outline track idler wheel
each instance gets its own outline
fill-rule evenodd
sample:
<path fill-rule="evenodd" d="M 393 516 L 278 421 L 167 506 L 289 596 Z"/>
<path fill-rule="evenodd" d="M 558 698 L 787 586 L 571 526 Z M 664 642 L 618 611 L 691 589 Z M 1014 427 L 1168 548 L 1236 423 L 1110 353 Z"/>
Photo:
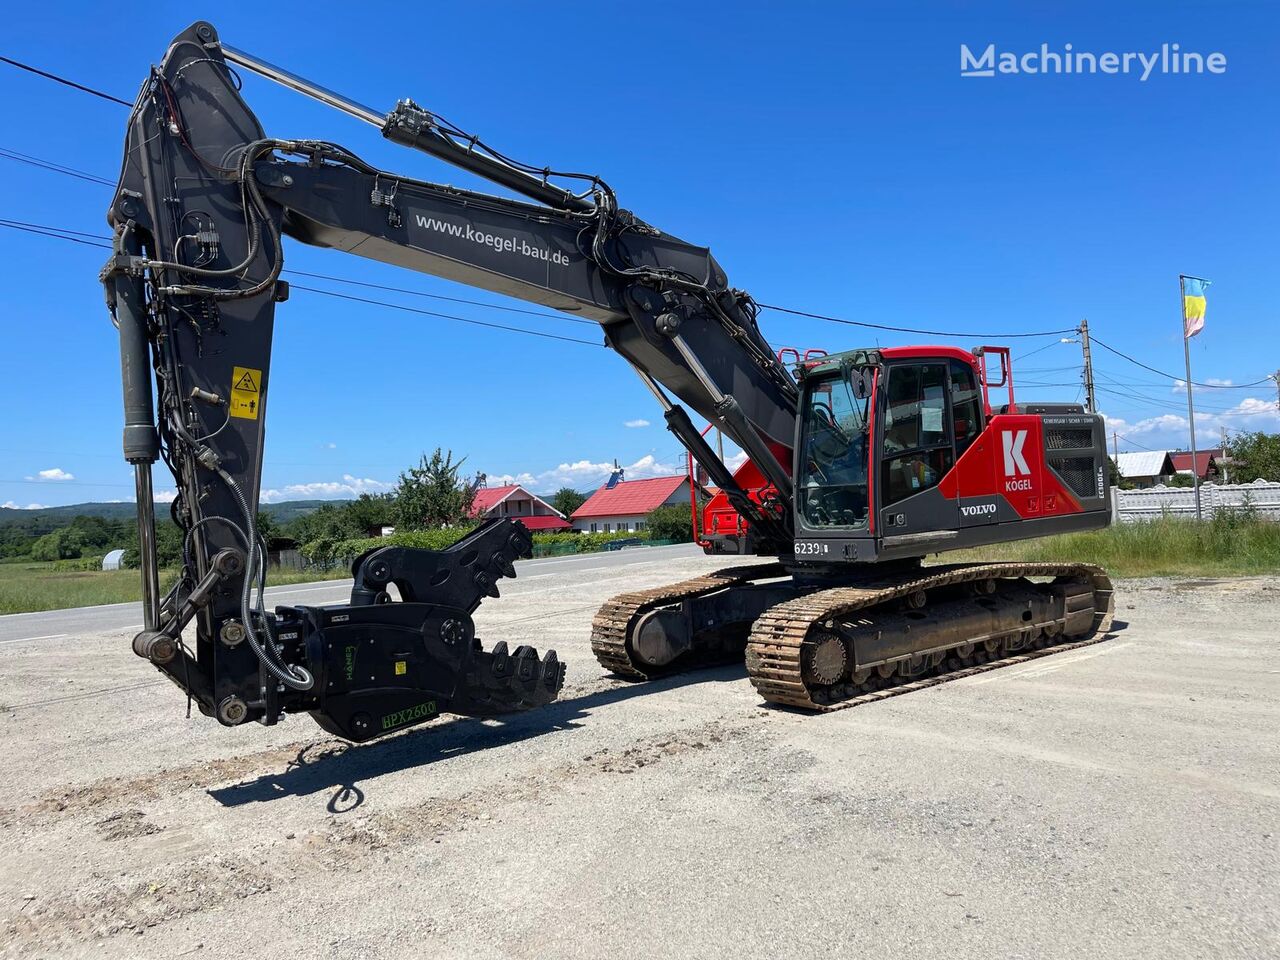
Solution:
<path fill-rule="evenodd" d="M 804 674 L 807 681 L 816 686 L 830 686 L 838 683 L 845 675 L 849 665 L 848 651 L 844 639 L 832 633 L 820 633 L 810 643 L 806 644 L 804 652 Z"/>

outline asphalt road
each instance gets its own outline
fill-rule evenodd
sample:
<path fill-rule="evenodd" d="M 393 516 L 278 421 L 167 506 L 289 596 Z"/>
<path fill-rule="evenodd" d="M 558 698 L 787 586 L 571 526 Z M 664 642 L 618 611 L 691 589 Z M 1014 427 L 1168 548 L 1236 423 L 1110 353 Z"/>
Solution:
<path fill-rule="evenodd" d="M 490 721 L 449 717 L 358 747 L 327 738 L 307 717 L 227 729 L 185 709 L 182 693 L 129 651 L 127 629 L 0 646 L 0 837 L 0 958 L 254 957 L 258 960 L 645 958 L 756 958 L 871 957 L 900 960 L 1265 958 L 1280 954 L 1280 579 L 1120 582 L 1115 634 L 1105 642 L 824 716 L 764 708 L 739 666 L 700 671 L 644 685 L 607 677 L 589 654 L 590 617 L 608 596 L 689 577 L 719 565 L 713 557 L 651 553 L 526 565 L 527 573 L 475 615 L 481 638 L 556 648 L 569 670 L 561 700 L 541 709 Z"/>
<path fill-rule="evenodd" d="M 119 630 L 142 630 L 141 609 L 139 603 L 122 603 L 0 616 L 0 647 L 32 641 L 62 640 L 87 634 Z M 578 556 L 536 559 L 516 562 L 517 579 L 499 584 L 503 594 L 521 591 L 527 582 L 545 579 L 555 573 L 577 572 L 588 578 L 637 564 L 661 562 L 684 557 L 702 556 L 699 548 L 690 544 L 663 547 L 639 548 Z M 278 605 L 339 603 L 347 599 L 353 580 L 347 579 L 274 587 L 266 591 L 268 608 Z"/>

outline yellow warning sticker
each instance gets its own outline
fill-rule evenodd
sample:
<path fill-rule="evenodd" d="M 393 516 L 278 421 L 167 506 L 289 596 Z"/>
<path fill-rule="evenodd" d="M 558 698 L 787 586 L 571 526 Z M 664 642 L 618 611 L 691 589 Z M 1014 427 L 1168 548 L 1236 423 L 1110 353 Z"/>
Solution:
<path fill-rule="evenodd" d="M 394 667 L 396 676 L 405 675 L 407 672 L 407 661 L 396 661 Z"/>
<path fill-rule="evenodd" d="M 261 402 L 261 370 L 236 366 L 233 370 L 229 410 L 230 416 L 246 419 L 258 419 Z"/>

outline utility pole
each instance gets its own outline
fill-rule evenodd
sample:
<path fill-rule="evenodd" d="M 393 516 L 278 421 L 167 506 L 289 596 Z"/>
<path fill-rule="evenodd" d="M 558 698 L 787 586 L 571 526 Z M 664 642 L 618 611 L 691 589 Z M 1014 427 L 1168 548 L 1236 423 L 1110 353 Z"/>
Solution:
<path fill-rule="evenodd" d="M 1116 464 L 1118 470 L 1118 432 L 1113 431 L 1112 458 Z"/>
<path fill-rule="evenodd" d="M 1229 483 L 1229 475 L 1227 451 L 1227 443 L 1228 433 L 1227 428 L 1224 424 L 1221 428 L 1222 444 L 1221 443 L 1222 455 L 1221 461 L 1223 473 L 1223 478 L 1222 482 L 1225 484 Z"/>
<path fill-rule="evenodd" d="M 1277 390 L 1277 408 L 1280 409 L 1280 368 L 1274 374 Z"/>
<path fill-rule="evenodd" d="M 1088 323 L 1087 318 L 1082 320 L 1079 330 L 1082 345 L 1084 369 L 1084 382 L 1086 393 L 1087 407 L 1088 413 L 1096 413 L 1096 403 Z"/>

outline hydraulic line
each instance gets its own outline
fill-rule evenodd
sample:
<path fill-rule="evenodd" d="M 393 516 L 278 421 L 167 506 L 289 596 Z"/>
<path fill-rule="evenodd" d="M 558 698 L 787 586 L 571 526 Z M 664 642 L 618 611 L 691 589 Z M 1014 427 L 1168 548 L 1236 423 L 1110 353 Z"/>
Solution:
<path fill-rule="evenodd" d="M 275 657 L 274 642 L 269 635 L 266 642 L 271 648 L 270 655 L 263 646 L 258 636 L 250 601 L 254 579 L 259 568 L 258 564 L 266 560 L 261 555 L 254 516 L 238 484 L 223 468 L 218 467 L 217 472 L 227 486 L 243 512 L 246 526 L 245 533 L 249 546 L 241 594 L 241 614 L 246 637 L 255 654 L 269 673 L 286 686 L 297 691 L 310 690 L 314 684 L 314 678 L 306 668 L 299 665 L 281 665 Z"/>

